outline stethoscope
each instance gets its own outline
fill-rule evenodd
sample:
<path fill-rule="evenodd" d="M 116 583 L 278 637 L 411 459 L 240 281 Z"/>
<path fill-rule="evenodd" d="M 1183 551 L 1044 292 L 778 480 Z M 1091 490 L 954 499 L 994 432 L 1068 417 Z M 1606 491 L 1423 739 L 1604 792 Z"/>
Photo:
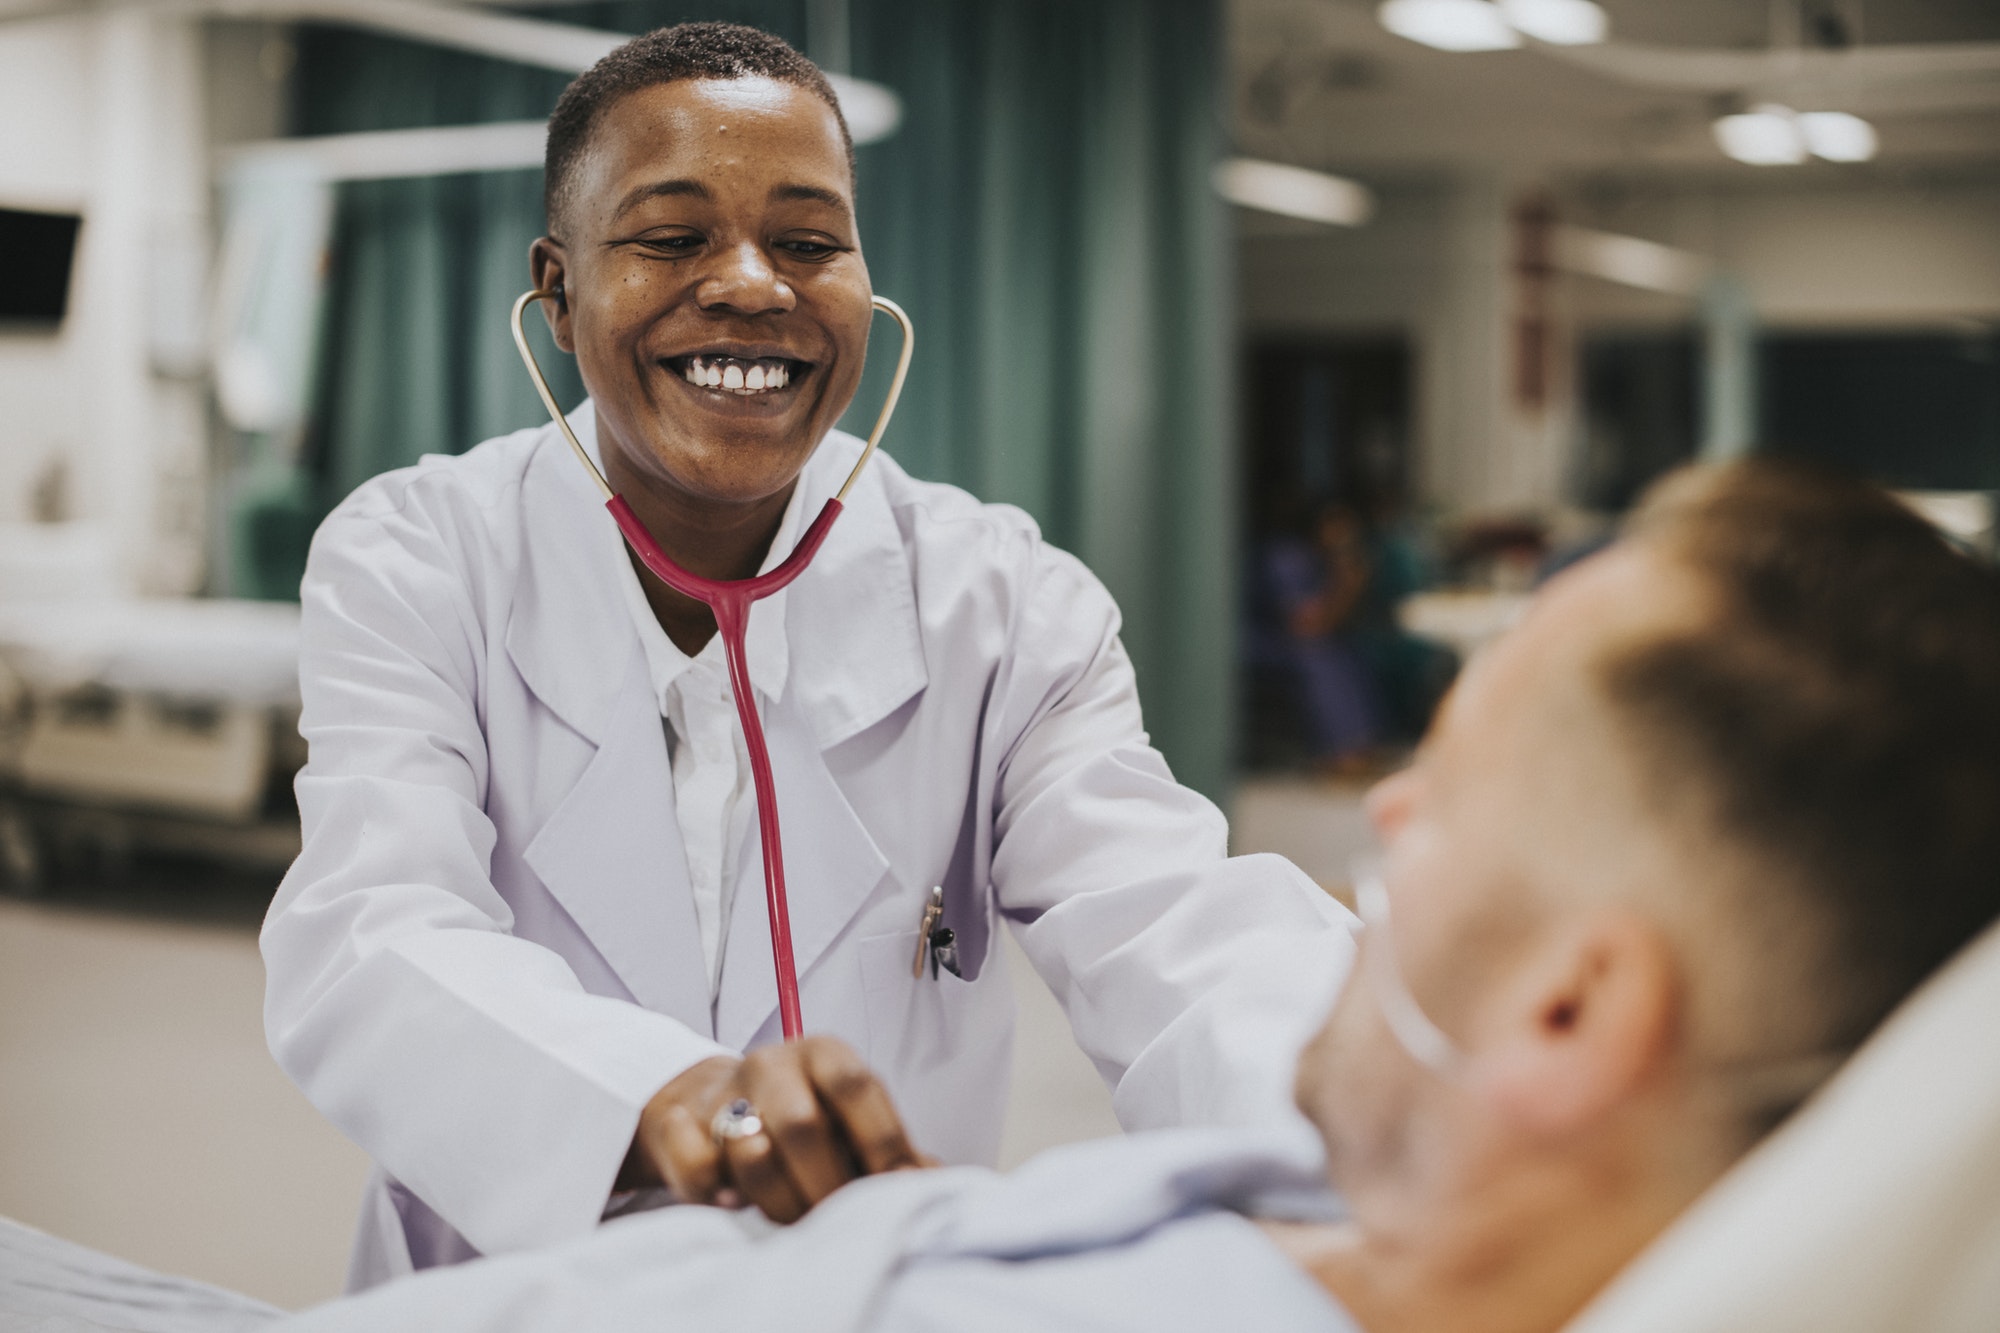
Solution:
<path fill-rule="evenodd" d="M 786 1042 L 800 1038 L 803 1030 L 785 884 L 775 784 L 748 671 L 745 640 L 751 604 L 786 587 L 807 568 L 843 509 L 845 498 L 876 449 L 897 405 L 913 354 L 914 329 L 907 315 L 895 302 L 875 295 L 872 305 L 895 319 L 903 333 L 900 355 L 886 398 L 864 449 L 839 491 L 826 504 L 780 565 L 756 577 L 739 580 L 713 580 L 686 571 L 664 553 L 623 498 L 614 492 L 571 428 L 554 397 L 527 342 L 523 324 L 524 311 L 532 301 L 559 298 L 555 290 L 539 289 L 525 293 L 512 305 L 511 324 L 514 341 L 547 411 L 605 498 L 606 506 L 630 547 L 646 567 L 670 587 L 711 607 L 724 645 L 733 696 L 752 771 L 781 1025 Z"/>

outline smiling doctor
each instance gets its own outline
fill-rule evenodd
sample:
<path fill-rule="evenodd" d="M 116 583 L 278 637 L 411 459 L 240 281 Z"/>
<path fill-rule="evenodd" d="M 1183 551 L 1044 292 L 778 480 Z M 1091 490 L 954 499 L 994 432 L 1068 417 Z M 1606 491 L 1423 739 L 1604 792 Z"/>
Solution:
<path fill-rule="evenodd" d="M 1005 1103 L 1014 1007 L 994 937 L 1004 921 L 1060 1001 L 1128 1128 L 1282 1116 L 1288 1067 L 1350 949 L 1341 915 L 1295 868 L 1275 857 L 1228 858 L 1224 820 L 1149 747 L 1113 601 L 1081 563 L 1043 543 L 1029 518 L 875 461 L 810 569 L 751 614 L 748 657 L 781 794 L 795 944 L 809 1038 L 781 1044 L 748 766 L 712 615 L 636 568 L 586 474 L 550 425 L 373 479 L 341 504 L 318 532 L 303 585 L 303 848 L 264 925 L 268 1034 L 275 1056 L 318 1108 L 375 1159 L 349 1283 L 572 1237 L 635 1201 L 742 1201 L 789 1221 L 854 1176 L 924 1163 L 992 1161 Z M 867 348 L 872 294 L 855 224 L 851 141 L 828 83 L 778 38 L 733 25 L 693 23 L 635 39 L 573 82 L 550 119 L 546 179 L 549 234 L 531 249 L 533 284 L 562 293 L 549 318 L 590 392 L 573 427 L 667 553 L 698 575 L 740 579 L 776 564 L 856 460 L 860 442 L 831 429 L 854 396 Z M 957 967 L 912 968 L 934 885 L 957 941 Z"/>

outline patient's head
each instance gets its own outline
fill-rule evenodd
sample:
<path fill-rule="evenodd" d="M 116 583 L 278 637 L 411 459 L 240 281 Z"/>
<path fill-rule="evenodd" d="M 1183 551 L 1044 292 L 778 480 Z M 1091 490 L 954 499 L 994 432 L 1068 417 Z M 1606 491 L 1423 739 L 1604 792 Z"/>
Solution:
<path fill-rule="evenodd" d="M 1905 994 L 2000 911 L 2000 581 L 1887 496 L 1855 483 L 1765 462 L 1682 473 L 1654 491 L 1616 545 L 1553 581 L 1515 631 L 1468 667 L 1413 766 L 1375 791 L 1370 809 L 1385 851 L 1378 882 L 1394 928 L 1365 931 L 1357 974 L 1302 1060 L 1298 1090 L 1364 1233 L 1470 1265 L 1536 1235 L 1544 1256 L 1575 1248 L 1572 1278 L 1541 1274 L 1549 1291 L 1571 1281 L 1578 1302 L 1797 1102 L 1832 1055 L 1851 1049 Z"/>

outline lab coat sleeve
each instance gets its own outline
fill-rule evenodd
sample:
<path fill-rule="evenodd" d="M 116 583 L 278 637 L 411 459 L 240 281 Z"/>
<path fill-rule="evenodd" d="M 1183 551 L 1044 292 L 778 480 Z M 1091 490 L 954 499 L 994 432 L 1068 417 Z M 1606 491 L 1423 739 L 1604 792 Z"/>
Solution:
<path fill-rule="evenodd" d="M 1061 1001 L 1080 1045 L 1113 1089 L 1115 1112 L 1128 1130 L 1188 1124 L 1246 1124 L 1290 1117 L 1289 1081 L 1298 1051 L 1323 1014 L 1352 960 L 1352 917 L 1290 862 L 1273 855 L 1228 857 L 1226 820 L 1210 801 L 1177 783 L 1143 729 L 1132 666 L 1119 639 L 1117 607 L 1100 583 L 1074 558 L 1037 542 L 990 710 L 988 740 L 1002 755 L 996 786 L 992 875 L 997 898 L 1033 965 Z"/>
<path fill-rule="evenodd" d="M 267 1038 L 279 1063 L 324 1114 L 483 1253 L 534 1247 L 590 1230 L 598 1221 L 646 1100 L 679 1071 L 723 1049 L 674 1020 L 621 1000 L 588 994 L 558 954 L 510 934 L 512 913 L 489 879 L 495 830 L 483 807 L 489 762 L 479 710 L 483 641 L 474 557 L 460 555 L 408 490 L 393 498 L 366 490 L 328 519 L 315 541 L 302 588 L 302 722 L 311 758 L 296 784 L 305 840 L 264 924 Z"/>

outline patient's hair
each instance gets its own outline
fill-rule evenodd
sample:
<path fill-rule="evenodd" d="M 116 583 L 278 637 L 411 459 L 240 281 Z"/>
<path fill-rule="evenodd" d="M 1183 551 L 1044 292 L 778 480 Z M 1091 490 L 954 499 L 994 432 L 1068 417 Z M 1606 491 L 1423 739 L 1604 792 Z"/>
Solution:
<path fill-rule="evenodd" d="M 655 30 L 614 49 L 571 83 L 560 97 L 549 120 L 545 152 L 544 203 L 549 235 L 558 237 L 572 196 L 574 171 L 603 115 L 619 99 L 646 88 L 689 80 L 764 77 L 803 88 L 821 98 L 834 112 L 853 171 L 853 141 L 834 90 L 819 67 L 781 38 L 751 27 L 722 22 L 692 22 Z"/>
<path fill-rule="evenodd" d="M 1876 487 L 1799 465 L 1760 461 L 1683 471 L 1655 487 L 1632 518 L 1627 535 L 1669 553 L 1710 587 L 1718 610 L 1705 624 L 1632 645 L 1605 663 L 1604 681 L 1616 713 L 1638 736 L 1650 787 L 1671 805 L 1693 792 L 1710 833 L 1747 852 L 1761 904 L 1743 904 L 1767 920 L 1776 905 L 1784 941 L 1811 955 L 1803 972 L 1771 960 L 1773 974 L 1798 975 L 1807 994 L 1773 1001 L 1802 1011 L 1809 1038 L 1839 1050 L 1859 1042 L 1909 991 L 2000 913 L 2000 574 L 1953 547 L 1925 521 Z M 1752 929 L 1748 948 L 1765 947 Z"/>

